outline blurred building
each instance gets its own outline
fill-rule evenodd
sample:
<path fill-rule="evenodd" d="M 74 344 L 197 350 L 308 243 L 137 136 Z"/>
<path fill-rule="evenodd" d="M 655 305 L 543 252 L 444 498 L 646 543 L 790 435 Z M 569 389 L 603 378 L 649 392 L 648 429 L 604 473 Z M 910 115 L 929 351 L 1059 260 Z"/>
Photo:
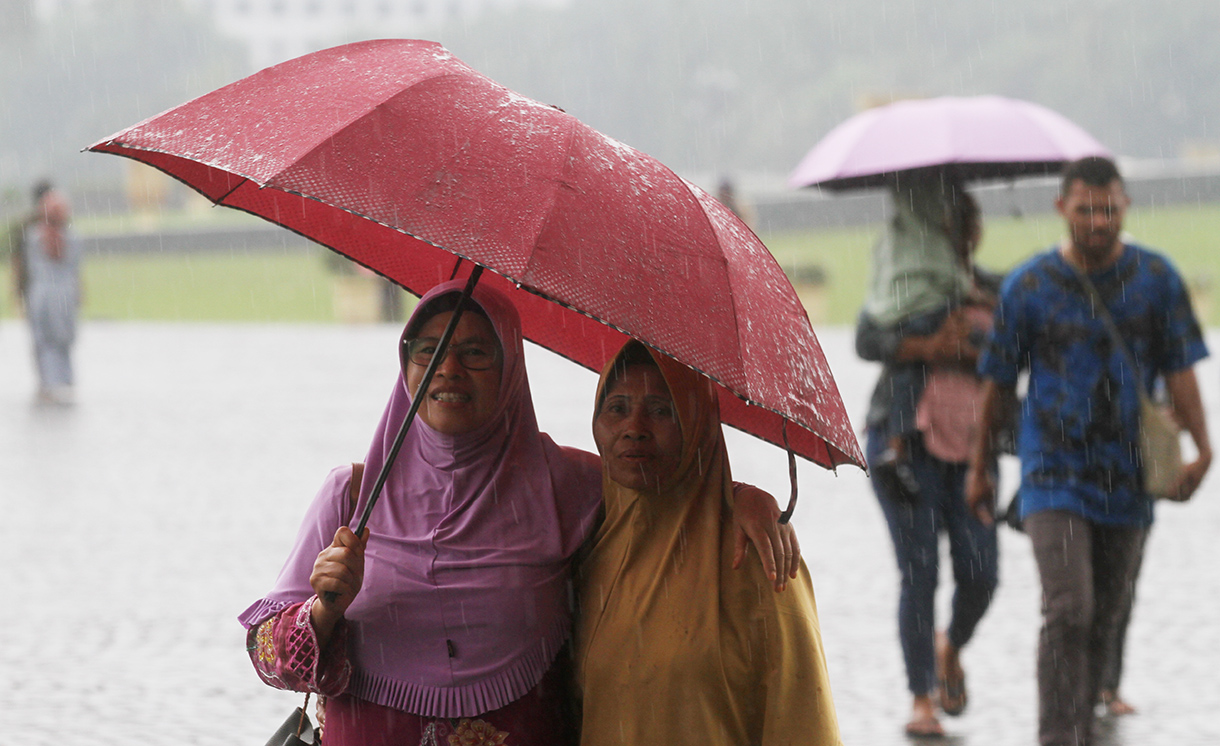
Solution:
<path fill-rule="evenodd" d="M 218 30 L 245 43 L 255 69 L 260 69 L 303 54 L 357 39 L 419 37 L 450 22 L 472 18 L 490 10 L 526 5 L 557 7 L 566 5 L 569 0 L 179 0 L 183 5 L 201 8 L 211 16 Z M 93 0 L 33 0 L 40 14 L 44 15 L 97 1 Z"/>

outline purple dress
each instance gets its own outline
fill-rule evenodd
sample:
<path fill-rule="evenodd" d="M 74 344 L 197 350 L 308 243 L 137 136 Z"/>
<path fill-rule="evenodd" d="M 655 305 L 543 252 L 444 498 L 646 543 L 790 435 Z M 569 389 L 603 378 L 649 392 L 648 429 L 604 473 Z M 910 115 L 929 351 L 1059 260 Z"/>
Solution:
<path fill-rule="evenodd" d="M 293 550 L 271 592 L 240 615 L 249 632 L 249 653 L 264 682 L 280 688 L 314 691 L 327 696 L 327 744 L 376 743 L 364 729 L 392 725 L 394 743 L 449 743 L 495 743 L 510 723 L 518 729 L 506 743 L 552 743 L 562 722 L 562 692 L 555 663 L 571 632 L 569 560 L 594 526 L 600 503 L 600 472 L 595 455 L 555 445 L 537 426 L 525 370 L 520 322 L 513 304 L 496 291 L 479 286 L 473 298 L 492 323 L 504 353 L 500 400 L 490 422 L 473 432 L 451 437 L 432 430 L 419 418 L 411 429 L 370 518 L 364 584 L 326 651 L 319 651 L 307 617 L 313 593 L 308 580 L 315 558 L 351 516 L 350 466 L 333 470 L 307 512 Z M 356 513 L 361 511 L 411 401 L 401 373 L 369 450 Z M 420 309 L 436 296 L 460 288 L 461 283 L 445 283 L 424 296 Z M 521 721 L 537 721 L 530 734 L 520 733 Z M 418 311 L 406 328 L 421 324 Z"/>

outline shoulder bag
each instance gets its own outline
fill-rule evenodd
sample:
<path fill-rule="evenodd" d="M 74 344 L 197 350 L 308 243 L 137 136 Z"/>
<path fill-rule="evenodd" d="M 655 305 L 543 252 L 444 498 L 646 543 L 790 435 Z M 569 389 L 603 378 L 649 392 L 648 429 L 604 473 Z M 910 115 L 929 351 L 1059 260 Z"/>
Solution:
<path fill-rule="evenodd" d="M 1145 390 L 1139 366 L 1122 337 L 1113 319 L 1095 286 L 1083 271 L 1067 261 L 1079 278 L 1114 342 L 1123 353 L 1134 373 L 1139 399 L 1139 445 L 1144 491 L 1153 498 L 1180 501 L 1184 499 L 1177 490 L 1183 471 L 1180 436 L 1180 428 L 1166 409 L 1154 402 Z"/>

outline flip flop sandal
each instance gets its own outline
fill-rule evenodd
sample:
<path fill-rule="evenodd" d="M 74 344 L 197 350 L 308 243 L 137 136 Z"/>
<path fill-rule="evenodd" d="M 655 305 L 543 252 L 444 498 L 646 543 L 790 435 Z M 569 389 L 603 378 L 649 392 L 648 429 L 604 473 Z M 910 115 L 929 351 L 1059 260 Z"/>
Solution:
<path fill-rule="evenodd" d="M 939 702 L 941 709 L 949 716 L 959 716 L 964 710 L 968 702 L 968 697 L 964 673 L 961 678 L 953 681 L 941 677 L 939 683 Z"/>
<path fill-rule="evenodd" d="M 908 737 L 917 738 L 943 738 L 945 735 L 944 729 L 936 718 L 930 717 L 909 721 L 903 730 Z"/>

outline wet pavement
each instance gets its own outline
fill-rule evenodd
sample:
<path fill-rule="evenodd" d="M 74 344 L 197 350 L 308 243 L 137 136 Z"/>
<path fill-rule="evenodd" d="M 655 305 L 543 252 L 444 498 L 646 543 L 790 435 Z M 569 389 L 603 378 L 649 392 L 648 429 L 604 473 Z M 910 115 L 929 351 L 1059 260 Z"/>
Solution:
<path fill-rule="evenodd" d="M 0 636 L 0 744 L 261 744 L 299 700 L 259 684 L 247 661 L 237 614 L 272 583 L 306 504 L 331 466 L 361 459 L 394 379 L 397 327 L 365 326 L 85 324 L 78 349 L 78 403 L 71 407 L 35 406 L 25 327 L 0 321 L 0 511 L 8 560 Z M 1128 647 L 1123 693 L 1141 712 L 1099 725 L 1105 746 L 1220 743 L 1220 623 L 1220 548 L 1220 471 L 1218 467 L 1192 504 L 1162 506 L 1151 537 Z M 897 578 L 880 512 L 861 472 L 846 467 L 835 474 L 801 466 L 802 501 L 794 519 L 814 578 L 835 697 L 846 745 L 908 744 L 900 730 L 908 707 L 895 628 Z M 1005 746 L 1036 743 L 1033 653 L 1037 631 L 1037 582 L 1026 537 L 1002 531 L 1001 590 L 965 656 L 972 702 L 963 717 L 945 720 L 948 744 Z M 590 448 L 589 411 L 595 378 L 564 361 L 534 349 L 529 365 L 541 424 L 559 441 Z M 859 421 L 876 370 L 854 358 L 847 329 L 829 329 L 819 333 L 855 421 Z M 785 458 L 778 449 L 730 432 L 735 477 L 786 495 Z M 1220 369 L 1209 361 L 1198 369 L 1213 433 L 1220 438 Z M 949 588 L 946 582 L 938 608 L 947 609 Z M 1005 463 L 1010 487 L 1015 463 Z"/>

